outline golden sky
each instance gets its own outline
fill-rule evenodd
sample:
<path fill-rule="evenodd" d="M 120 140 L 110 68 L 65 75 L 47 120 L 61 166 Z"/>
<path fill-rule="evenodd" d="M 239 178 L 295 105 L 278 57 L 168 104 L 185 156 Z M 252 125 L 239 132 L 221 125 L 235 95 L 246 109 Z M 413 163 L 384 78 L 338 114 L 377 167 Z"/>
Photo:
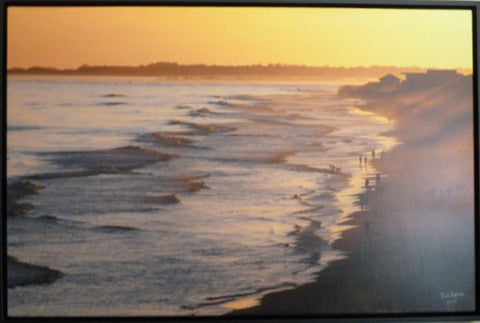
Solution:
<path fill-rule="evenodd" d="M 47 66 L 61 68 L 75 68 L 83 64 L 94 65 L 138 65 L 156 62 L 177 62 L 181 64 L 236 65 L 277 63 L 316 66 L 360 66 L 385 65 L 451 68 L 472 68 L 472 19 L 470 10 L 408 9 L 304 8 L 230 7 L 7 7 L 7 66 L 14 67 Z"/>

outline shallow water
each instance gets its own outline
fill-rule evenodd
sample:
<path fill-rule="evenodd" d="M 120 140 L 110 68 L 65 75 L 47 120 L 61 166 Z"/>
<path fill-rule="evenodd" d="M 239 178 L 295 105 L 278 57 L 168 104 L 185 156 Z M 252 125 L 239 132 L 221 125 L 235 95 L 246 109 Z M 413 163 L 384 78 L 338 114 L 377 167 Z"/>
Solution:
<path fill-rule="evenodd" d="M 359 209 L 356 194 L 362 192 L 366 177 L 375 177 L 375 168 L 359 164 L 358 157 L 373 150 L 387 152 L 396 145 L 395 139 L 383 136 L 394 125 L 378 116 L 362 113 L 355 101 L 335 97 L 337 87 L 328 85 L 195 83 L 171 83 L 148 79 L 121 79 L 16 77 L 8 79 L 7 175 L 10 183 L 21 179 L 42 185 L 39 194 L 28 195 L 19 201 L 34 204 L 34 208 L 25 215 L 8 218 L 8 254 L 21 260 L 58 269 L 66 275 L 53 284 L 16 287 L 8 291 L 8 315 L 123 315 L 216 315 L 229 311 L 223 304 L 275 290 L 294 287 L 313 280 L 316 272 L 345 255 L 330 247 L 348 226 L 341 224 L 348 215 Z M 330 172 L 329 164 L 339 168 L 340 172 Z"/>

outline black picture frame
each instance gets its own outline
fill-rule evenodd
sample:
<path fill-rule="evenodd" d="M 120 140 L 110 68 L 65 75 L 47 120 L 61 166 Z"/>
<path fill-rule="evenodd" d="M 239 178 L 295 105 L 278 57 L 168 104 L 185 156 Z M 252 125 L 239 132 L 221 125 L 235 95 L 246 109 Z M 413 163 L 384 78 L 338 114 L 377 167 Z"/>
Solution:
<path fill-rule="evenodd" d="M 479 46 L 478 37 L 480 29 L 480 2 L 474 1 L 408 1 L 396 2 L 385 0 L 327 0 L 304 0 L 300 1 L 288 0 L 250 0 L 246 1 L 238 0 L 201 0 L 141 1 L 105 0 L 97 1 L 29 0 L 7 0 L 1 3 L 0 13 L 2 21 L 1 54 L 2 67 L 0 97 L 2 104 L 1 130 L 2 134 L 2 152 L 1 156 L 2 182 L 1 190 L 2 200 L 2 237 L 1 241 L 2 257 L 2 278 L 1 282 L 2 296 L 1 318 L 7 321 L 19 321 L 28 319 L 59 320 L 69 319 L 81 321 L 88 320 L 95 321 L 99 320 L 154 321 L 204 320 L 227 321 L 267 320 L 284 321 L 382 321 L 389 321 L 393 322 L 402 321 L 412 322 L 421 321 L 465 321 L 480 320 L 480 300 L 479 289 L 480 285 L 479 232 L 480 225 L 479 220 L 479 139 L 478 118 L 480 85 L 478 72 Z M 287 314 L 267 313 L 225 316 L 176 317 L 169 316 L 141 317 L 88 317 L 74 316 L 67 318 L 63 317 L 9 317 L 8 312 L 8 299 L 7 276 L 8 271 L 7 252 L 7 212 L 8 189 L 7 184 L 7 131 L 8 127 L 7 112 L 8 108 L 7 103 L 7 56 L 8 8 L 19 6 L 119 6 L 211 6 L 256 7 L 299 7 L 314 8 L 318 7 L 398 9 L 432 9 L 453 10 L 460 9 L 472 12 L 472 46 L 473 50 L 472 89 L 472 106 L 473 110 L 471 122 L 474 132 L 473 163 L 475 168 L 472 173 L 474 177 L 474 205 L 475 275 L 475 306 L 471 311 L 449 312 L 409 312 L 347 313 L 343 314 L 335 313 L 297 313 Z"/>

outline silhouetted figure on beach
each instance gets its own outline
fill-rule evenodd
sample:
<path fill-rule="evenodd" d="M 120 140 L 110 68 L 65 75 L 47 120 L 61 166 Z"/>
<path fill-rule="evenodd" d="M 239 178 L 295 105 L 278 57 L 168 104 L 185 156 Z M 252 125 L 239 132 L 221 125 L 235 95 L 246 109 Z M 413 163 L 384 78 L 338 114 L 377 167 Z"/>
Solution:
<path fill-rule="evenodd" d="M 361 167 L 362 163 L 362 157 L 360 154 L 359 159 L 359 164 Z"/>
<path fill-rule="evenodd" d="M 379 185 L 381 180 L 381 176 L 378 172 L 376 175 L 376 185 Z"/>
<path fill-rule="evenodd" d="M 375 150 L 373 150 L 371 151 L 372 159 L 375 159 Z"/>
<path fill-rule="evenodd" d="M 367 208 L 368 200 L 367 194 L 361 194 L 359 195 L 360 199 L 360 202 L 361 210 L 365 210 Z"/>
<path fill-rule="evenodd" d="M 365 180 L 365 188 L 369 189 L 367 188 L 371 187 L 369 185 L 369 180 L 367 177 Z"/>
<path fill-rule="evenodd" d="M 367 157 L 365 154 L 364 159 L 364 165 L 367 166 Z"/>
<path fill-rule="evenodd" d="M 440 191 L 440 197 L 439 197 L 441 201 L 444 201 L 446 198 L 446 194 L 444 190 L 442 188 Z"/>

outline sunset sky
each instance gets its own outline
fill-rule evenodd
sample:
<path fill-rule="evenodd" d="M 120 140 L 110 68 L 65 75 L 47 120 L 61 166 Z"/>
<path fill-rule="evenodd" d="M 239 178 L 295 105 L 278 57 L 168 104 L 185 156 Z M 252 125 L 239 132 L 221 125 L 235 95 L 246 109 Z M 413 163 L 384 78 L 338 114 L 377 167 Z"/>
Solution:
<path fill-rule="evenodd" d="M 134 66 L 156 62 L 177 62 L 181 64 L 236 65 L 279 63 L 288 64 L 304 64 L 310 66 L 360 66 L 385 65 L 451 68 L 472 68 L 472 23 L 471 12 L 467 10 L 443 10 L 318 8 L 202 7 L 8 7 L 7 60 L 8 68 L 17 67 L 46 66 L 60 68 L 76 68 L 82 64 L 95 65 L 130 65 Z"/>

